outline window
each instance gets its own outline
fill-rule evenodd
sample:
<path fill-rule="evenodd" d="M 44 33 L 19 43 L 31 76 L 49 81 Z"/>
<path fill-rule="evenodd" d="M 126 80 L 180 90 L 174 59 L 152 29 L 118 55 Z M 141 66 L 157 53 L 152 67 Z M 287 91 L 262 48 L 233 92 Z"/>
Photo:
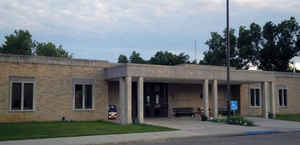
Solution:
<path fill-rule="evenodd" d="M 285 88 L 279 88 L 278 94 L 279 104 L 281 107 L 287 107 L 288 106 L 287 99 L 287 89 Z"/>
<path fill-rule="evenodd" d="M 260 105 L 260 89 L 256 88 L 251 88 L 250 91 L 250 106 L 253 107 L 259 107 Z"/>
<path fill-rule="evenodd" d="M 26 78 L 16 77 L 11 77 L 10 80 L 11 84 L 10 87 L 10 110 L 13 111 L 30 111 L 34 110 L 34 105 L 33 101 L 34 93 L 34 80 Z"/>
<path fill-rule="evenodd" d="M 93 109 L 93 83 L 90 82 L 92 81 L 84 81 L 80 80 L 82 81 L 75 81 L 74 86 L 74 103 L 73 108 L 76 110 L 88 110 Z"/>

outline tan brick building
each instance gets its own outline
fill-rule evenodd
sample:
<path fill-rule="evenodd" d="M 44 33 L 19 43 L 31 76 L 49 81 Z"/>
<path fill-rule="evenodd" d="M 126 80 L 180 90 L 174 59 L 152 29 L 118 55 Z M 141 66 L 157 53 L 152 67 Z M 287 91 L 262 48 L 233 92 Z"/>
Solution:
<path fill-rule="evenodd" d="M 108 109 L 108 105 L 116 105 L 119 113 L 119 121 L 124 124 L 130 123 L 134 120 L 138 120 L 143 123 L 144 117 L 173 117 L 173 108 L 192 108 L 196 111 L 200 109 L 208 116 L 215 116 L 226 109 L 226 99 L 225 95 L 226 91 L 225 81 L 226 77 L 226 71 L 224 67 L 193 65 L 162 66 L 158 65 L 126 64 L 109 63 L 105 61 L 29 56 L 5 55 L 0 53 L 0 122 L 29 121 L 53 121 L 65 119 L 68 120 L 107 120 Z M 291 114 L 300 113 L 300 74 L 294 73 L 287 73 L 237 70 L 233 68 L 231 69 L 232 87 L 232 99 L 238 101 L 238 113 L 245 116 L 257 116 L 268 117 L 268 114 Z"/>

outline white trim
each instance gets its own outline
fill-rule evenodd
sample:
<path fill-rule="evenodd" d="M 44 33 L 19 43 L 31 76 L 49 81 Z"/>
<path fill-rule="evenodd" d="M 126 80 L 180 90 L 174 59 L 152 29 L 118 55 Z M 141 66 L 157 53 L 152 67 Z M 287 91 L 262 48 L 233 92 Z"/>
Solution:
<path fill-rule="evenodd" d="M 94 111 L 95 109 L 95 84 L 96 84 L 94 79 L 73 79 L 72 87 L 73 93 L 72 91 L 73 95 L 73 105 L 72 110 L 75 111 L 83 112 Z M 82 107 L 81 109 L 76 109 L 75 106 L 75 86 L 77 85 L 82 85 L 82 90 L 83 92 L 82 93 L 83 97 L 82 104 L 83 102 Z M 85 105 L 85 96 L 86 98 L 85 89 L 85 85 L 91 85 L 92 87 L 92 108 L 86 108 Z"/>
<path fill-rule="evenodd" d="M 35 108 L 35 102 L 36 104 L 35 97 L 36 99 L 35 94 L 36 96 L 35 92 L 35 88 L 36 84 L 34 78 L 20 77 L 10 77 L 10 81 L 9 98 L 9 112 L 32 112 L 36 111 Z M 21 83 L 21 109 L 19 110 L 13 110 L 12 107 L 12 91 L 13 83 Z M 33 84 L 33 88 L 32 109 L 28 109 L 24 110 L 24 84 L 27 83 Z"/>

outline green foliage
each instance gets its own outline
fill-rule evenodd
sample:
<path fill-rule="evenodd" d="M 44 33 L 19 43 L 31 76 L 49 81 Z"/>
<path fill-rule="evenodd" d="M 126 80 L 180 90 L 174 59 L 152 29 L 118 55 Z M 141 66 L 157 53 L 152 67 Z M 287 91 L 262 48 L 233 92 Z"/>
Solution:
<path fill-rule="evenodd" d="M 123 55 L 120 55 L 118 59 L 118 63 L 128 63 L 128 60 L 127 56 Z"/>
<path fill-rule="evenodd" d="M 201 121 L 207 121 L 208 119 L 209 118 L 205 115 L 201 115 Z"/>
<path fill-rule="evenodd" d="M 263 35 L 263 39 L 262 44 L 263 48 L 260 50 L 260 54 L 259 57 L 260 63 L 259 68 L 270 71 L 272 70 L 277 71 L 287 71 L 289 68 L 289 63 L 290 59 L 298 55 L 300 50 L 299 43 L 300 26 L 299 25 L 294 17 L 293 17 L 288 20 L 283 21 L 277 25 L 272 23 L 273 22 L 267 22 L 264 26 Z"/>
<path fill-rule="evenodd" d="M 248 69 L 252 65 L 258 66 L 261 69 L 267 71 L 288 71 L 289 67 L 289 63 L 290 59 L 298 55 L 300 51 L 300 27 L 295 18 L 291 17 L 289 20 L 285 20 L 277 24 L 272 23 L 271 21 L 266 23 L 262 28 L 259 24 L 252 23 L 249 28 L 242 26 L 239 29 L 238 37 L 234 35 L 234 30 L 230 30 L 231 55 L 230 60 L 232 66 L 244 69 Z M 224 36 L 222 36 L 216 32 L 211 33 L 211 37 L 206 43 L 209 47 L 208 51 L 204 52 L 204 58 L 201 62 L 201 64 L 219 65 L 220 66 L 225 65 L 226 61 L 225 62 L 226 53 L 225 49 L 226 47 L 226 43 L 225 36 L 226 32 L 224 30 Z"/>
<path fill-rule="evenodd" d="M 300 122 L 300 114 L 284 114 L 280 115 L 282 114 L 277 114 L 275 118 L 275 119 L 280 120 L 295 121 Z"/>
<path fill-rule="evenodd" d="M 0 53 L 14 54 L 21 55 L 32 55 L 45 56 L 64 57 L 71 58 L 72 56 L 70 53 L 63 49 L 62 44 L 57 47 L 54 43 L 50 42 L 46 43 L 42 43 L 35 41 L 32 40 L 32 36 L 28 30 L 15 30 L 14 33 L 7 36 L 5 36 L 5 40 L 4 43 L 0 48 Z M 35 53 L 34 51 L 35 48 Z"/>
<path fill-rule="evenodd" d="M 187 55 L 183 53 L 181 53 L 178 55 L 172 53 L 167 51 L 158 51 L 154 56 L 149 59 L 151 60 L 146 60 L 141 57 L 140 54 L 135 51 L 134 50 L 129 58 L 129 61 L 128 61 L 126 56 L 124 55 L 120 55 L 118 59 L 118 62 L 121 63 L 126 63 L 130 62 L 131 63 L 143 64 L 147 64 L 166 65 L 172 65 L 185 64 L 190 63 L 189 60 L 189 55 Z M 195 64 L 198 62 L 194 61 L 191 63 Z"/>
<path fill-rule="evenodd" d="M 146 62 L 140 55 L 140 54 L 135 51 L 134 50 L 129 58 L 130 62 L 130 63 L 145 64 Z"/>
<path fill-rule="evenodd" d="M 211 120 L 210 121 L 218 123 L 225 123 L 234 125 L 247 126 L 255 126 L 253 122 L 241 116 L 232 116 L 232 117 L 224 119 L 221 119 L 215 118 Z"/>
<path fill-rule="evenodd" d="M 246 126 L 254 126 L 254 123 L 251 121 L 246 119 L 246 118 L 239 116 L 233 116 L 231 117 L 225 121 L 229 124 L 237 125 Z"/>
<path fill-rule="evenodd" d="M 250 25 L 250 29 L 248 29 L 244 26 L 241 26 L 239 29 L 239 36 L 237 41 L 238 45 L 237 44 L 238 54 L 239 66 L 237 67 L 247 69 L 251 66 L 249 65 L 258 65 L 258 62 L 257 57 L 261 48 L 260 46 L 261 40 L 261 27 L 257 24 L 253 23 Z"/>
<path fill-rule="evenodd" d="M 185 53 L 180 53 L 179 55 L 173 54 L 172 53 L 167 51 L 163 52 L 164 51 L 158 51 L 154 56 L 150 58 L 149 62 L 150 64 L 165 65 L 173 65 L 184 64 L 188 62 L 189 58 L 189 56 L 184 54 Z"/>
<path fill-rule="evenodd" d="M 39 43 L 39 41 L 36 45 L 36 55 L 40 56 L 44 56 L 61 57 L 72 58 L 72 55 L 68 52 L 61 47 L 63 46 L 59 45 L 58 48 L 54 43 L 50 42 L 46 43 Z"/>
<path fill-rule="evenodd" d="M 14 33 L 9 35 L 5 36 L 4 44 L 0 47 L 0 53 L 4 53 L 22 55 L 32 55 L 32 49 L 34 46 L 32 39 L 32 35 L 30 34 L 28 30 L 15 30 Z"/>
<path fill-rule="evenodd" d="M 200 64 L 213 65 L 222 66 L 226 65 L 226 31 L 224 31 L 222 36 L 216 32 L 212 32 L 211 35 L 211 40 L 210 38 L 207 42 L 206 40 L 206 45 L 208 45 L 209 49 L 208 51 L 204 52 L 204 57 L 202 61 L 200 61 Z M 229 36 L 230 34 L 230 51 L 231 55 L 230 60 L 231 66 L 239 67 L 239 62 L 237 58 L 237 54 L 238 54 L 236 47 L 237 43 L 237 39 L 235 35 L 233 34 L 235 33 L 234 29 L 230 29 Z"/>
<path fill-rule="evenodd" d="M 9 140 L 33 139 L 42 138 L 70 137 L 75 136 L 84 136 L 99 135 L 116 134 L 139 133 L 150 132 L 167 131 L 171 131 L 176 129 L 170 129 L 170 128 L 148 125 L 140 124 L 122 125 L 114 123 L 109 122 L 97 121 L 83 121 L 81 122 L 37 122 L 15 123 L 0 123 L 0 141 Z"/>

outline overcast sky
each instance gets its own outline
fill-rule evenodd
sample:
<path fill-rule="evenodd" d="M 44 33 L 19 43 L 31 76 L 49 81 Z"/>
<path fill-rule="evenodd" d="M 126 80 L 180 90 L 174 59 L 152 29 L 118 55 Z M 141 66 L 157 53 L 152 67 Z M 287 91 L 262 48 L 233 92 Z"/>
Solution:
<path fill-rule="evenodd" d="M 112 61 L 116 61 L 120 53 L 128 55 L 134 50 L 140 52 L 143 57 L 148 58 L 153 55 L 156 51 L 163 50 L 171 51 L 175 53 L 184 52 L 195 58 L 194 40 L 197 40 L 197 58 L 199 59 L 207 47 L 204 43 L 209 39 L 210 33 L 214 31 L 221 32 L 225 27 L 225 0 L 0 0 L 0 41 L 3 42 L 3 37 L 11 33 L 16 29 L 28 29 L 32 34 L 34 40 L 41 41 L 51 41 L 57 44 L 61 44 L 77 58 L 99 59 Z M 231 0 L 231 26 L 237 28 L 241 25 L 248 25 L 252 22 L 263 24 L 267 21 L 272 21 L 277 23 L 294 15 L 299 23 L 300 15 L 300 0 Z"/>

